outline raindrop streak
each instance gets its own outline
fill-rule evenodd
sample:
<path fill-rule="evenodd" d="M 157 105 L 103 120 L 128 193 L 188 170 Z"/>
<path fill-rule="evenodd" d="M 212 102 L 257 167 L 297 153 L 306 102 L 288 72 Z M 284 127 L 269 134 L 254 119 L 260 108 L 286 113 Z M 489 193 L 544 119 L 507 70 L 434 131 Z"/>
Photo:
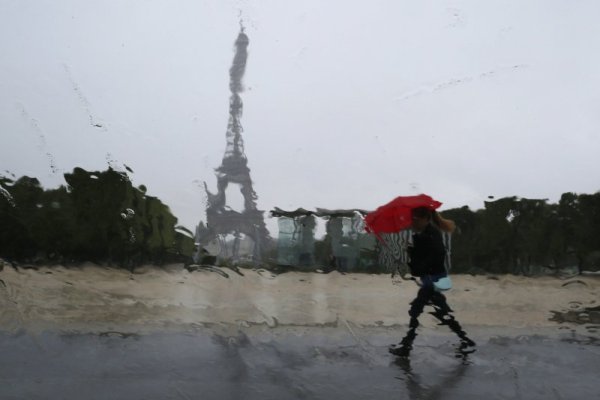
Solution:
<path fill-rule="evenodd" d="M 124 211 L 126 212 L 120 214 L 123 219 L 127 220 L 132 219 L 135 215 L 135 211 L 129 208 Z"/>
<path fill-rule="evenodd" d="M 426 94 L 432 94 L 444 90 L 452 88 L 458 85 L 470 83 L 470 82 L 481 79 L 491 78 L 500 73 L 509 72 L 515 72 L 528 66 L 525 64 L 517 64 L 512 66 L 500 68 L 469 76 L 458 78 L 450 79 L 446 81 L 440 82 L 430 85 L 426 85 L 416 89 L 408 91 L 393 99 L 396 101 L 403 101 Z"/>
<path fill-rule="evenodd" d="M 16 205 L 12 196 L 8 190 L 7 190 L 0 185 L 0 193 L 9 203 L 12 207 L 16 207 Z"/>
<path fill-rule="evenodd" d="M 102 128 L 103 131 L 107 131 L 106 127 L 102 123 L 98 122 L 91 112 L 91 106 L 89 102 L 78 85 L 73 78 L 73 77 L 67 64 L 63 64 L 63 66 L 73 90 L 76 94 L 82 105 L 89 119 L 90 125 L 96 128 Z"/>
<path fill-rule="evenodd" d="M 130 227 L 129 230 L 130 237 L 129 238 L 130 243 L 135 243 L 136 241 L 136 237 L 132 227 Z"/>
<path fill-rule="evenodd" d="M 59 172 L 55 162 L 54 157 L 51 153 L 47 151 L 47 142 L 45 136 L 36 119 L 30 116 L 22 103 L 16 103 L 16 107 L 17 107 L 22 117 L 33 129 L 39 140 L 38 148 L 43 152 L 44 152 L 49 161 L 50 167 L 53 174 Z"/>
<path fill-rule="evenodd" d="M 108 165 L 112 170 L 119 172 L 121 172 L 122 177 L 127 181 L 131 182 L 131 180 L 128 175 L 127 172 L 123 171 L 117 160 L 113 157 L 111 153 L 107 153 L 105 158 Z M 133 173 L 132 169 L 127 166 L 128 165 L 123 164 L 124 168 L 125 166 L 126 171 Z"/>

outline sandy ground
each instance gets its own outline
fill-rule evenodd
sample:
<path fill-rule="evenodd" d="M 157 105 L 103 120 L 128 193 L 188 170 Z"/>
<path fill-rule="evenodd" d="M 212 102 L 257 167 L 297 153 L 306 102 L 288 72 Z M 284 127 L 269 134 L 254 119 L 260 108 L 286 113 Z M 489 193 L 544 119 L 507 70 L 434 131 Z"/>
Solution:
<path fill-rule="evenodd" d="M 334 272 L 327 274 L 291 272 L 277 275 L 265 270 L 242 270 L 244 277 L 226 268 L 229 279 L 214 272 L 202 271 L 189 272 L 179 266 L 171 266 L 164 269 L 149 267 L 140 268 L 133 274 L 126 271 L 89 265 L 78 268 L 43 267 L 38 270 L 5 268 L 0 274 L 0 326 L 3 331 L 14 332 L 22 329 L 36 331 L 51 329 L 84 331 L 131 330 L 138 332 L 220 324 L 247 327 L 254 325 L 279 326 L 334 326 L 349 322 L 361 326 L 390 327 L 407 325 L 408 304 L 417 292 L 417 286 L 410 280 L 394 285 L 389 275 L 345 274 Z M 453 275 L 454 287 L 446 296 L 458 320 L 465 326 L 482 326 L 500 330 L 517 328 L 538 329 L 571 329 L 583 334 L 596 335 L 600 325 L 585 309 L 600 306 L 600 277 L 586 276 L 561 279 L 555 277 L 487 276 Z M 424 316 L 425 324 L 437 329 L 432 317 Z M 570 321 L 559 324 L 557 316 Z"/>

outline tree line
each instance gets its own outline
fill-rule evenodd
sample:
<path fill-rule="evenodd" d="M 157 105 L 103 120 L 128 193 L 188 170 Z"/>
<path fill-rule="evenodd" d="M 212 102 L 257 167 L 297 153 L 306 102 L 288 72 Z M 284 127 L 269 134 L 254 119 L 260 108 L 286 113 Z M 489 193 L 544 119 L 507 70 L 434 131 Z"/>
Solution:
<path fill-rule="evenodd" d="M 192 234 L 177 226 L 177 219 L 158 198 L 147 195 L 145 186 L 134 187 L 126 173 L 112 170 L 90 172 L 76 167 L 72 173 L 63 174 L 68 185 L 48 190 L 43 189 L 37 179 L 25 176 L 15 181 L 6 177 L 0 177 L 0 257 L 21 262 L 43 262 L 67 264 L 88 261 L 111 264 L 128 268 L 145 263 L 161 264 L 167 262 L 190 260 L 194 249 Z"/>
<path fill-rule="evenodd" d="M 191 263 L 194 250 L 193 234 L 177 224 L 177 219 L 158 198 L 147 195 L 145 186 L 134 187 L 126 173 L 112 170 L 90 172 L 76 167 L 72 172 L 64 174 L 66 184 L 55 189 L 44 190 L 37 179 L 25 176 L 15 180 L 0 176 L 0 257 L 18 262 L 70 264 L 88 261 L 111 264 L 129 268 L 146 263 L 161 264 L 168 262 Z M 582 270 L 600 270 L 600 192 L 593 194 L 564 193 L 556 204 L 546 200 L 508 197 L 486 202 L 484 208 L 474 211 L 466 207 L 451 209 L 443 212 L 444 217 L 454 220 L 459 228 L 452 238 L 452 264 L 454 273 L 499 273 L 534 274 L 544 271 L 572 267 Z M 330 246 L 326 237 L 321 241 L 316 241 L 316 259 L 326 253 Z M 365 249 L 361 246 L 361 257 L 376 260 L 377 249 Z M 368 272 L 381 272 L 382 267 L 368 262 Z M 329 258 L 323 256 L 320 264 L 329 262 Z"/>
<path fill-rule="evenodd" d="M 452 273 L 489 273 L 527 275 L 558 273 L 567 269 L 580 274 L 583 270 L 600 271 L 600 192 L 593 194 L 577 194 L 569 192 L 562 194 L 558 203 L 550 203 L 544 199 L 529 199 L 513 196 L 485 202 L 483 209 L 473 211 L 467 206 L 442 211 L 444 217 L 455 221 L 457 228 L 451 238 L 451 253 Z M 360 245 L 355 241 L 350 241 L 347 246 L 356 247 L 359 252 L 359 262 L 352 272 L 386 273 L 397 264 L 399 260 L 387 259 L 388 265 L 377 255 L 383 250 L 380 241 L 370 241 L 375 244 Z M 349 271 L 339 266 L 330 266 L 332 238 L 328 232 L 323 239 L 315 241 L 315 258 L 320 265 L 343 271 Z M 369 234 L 363 233 L 358 236 L 364 239 Z"/>
<path fill-rule="evenodd" d="M 465 207 L 443 211 L 443 216 L 455 221 L 459 229 L 452 237 L 452 258 L 453 272 L 483 272 L 525 274 L 533 274 L 548 270 L 575 267 L 579 270 L 600 270 L 600 192 L 593 194 L 576 194 L 571 192 L 562 194 L 558 203 L 550 203 L 546 200 L 508 197 L 486 202 L 483 209 L 475 211 Z"/>

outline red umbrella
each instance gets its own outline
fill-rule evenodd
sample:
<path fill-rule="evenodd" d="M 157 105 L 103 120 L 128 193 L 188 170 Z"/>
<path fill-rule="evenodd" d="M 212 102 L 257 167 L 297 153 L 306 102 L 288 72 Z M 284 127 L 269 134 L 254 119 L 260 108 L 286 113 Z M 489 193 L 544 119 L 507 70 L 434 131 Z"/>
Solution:
<path fill-rule="evenodd" d="M 365 216 L 365 231 L 375 234 L 378 238 L 380 233 L 390 233 L 397 232 L 409 228 L 412 222 L 411 215 L 412 210 L 416 208 L 425 207 L 433 211 L 441 206 L 441 202 L 437 201 L 425 194 L 414 196 L 400 196 L 388 203 L 378 208 Z"/>

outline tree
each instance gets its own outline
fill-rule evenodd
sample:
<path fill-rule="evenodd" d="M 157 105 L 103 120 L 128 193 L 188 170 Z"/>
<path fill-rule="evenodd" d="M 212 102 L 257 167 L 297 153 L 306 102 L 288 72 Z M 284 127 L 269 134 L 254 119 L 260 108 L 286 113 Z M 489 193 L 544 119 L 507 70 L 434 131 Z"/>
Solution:
<path fill-rule="evenodd" d="M 191 260 L 194 244 L 190 233 L 185 234 L 185 229 L 176 226 L 177 218 L 172 215 L 168 207 L 155 197 L 147 196 L 145 187 L 135 188 L 125 173 L 112 170 L 89 172 L 76 167 L 72 173 L 64 174 L 68 186 L 45 191 L 35 178 L 23 177 L 15 182 L 6 178 L 0 178 L 0 183 L 3 195 L 0 200 L 0 256 L 18 260 L 30 261 L 37 259 L 44 261 L 89 261 L 115 263 L 128 268 L 144 262 L 161 263 L 165 262 Z"/>

